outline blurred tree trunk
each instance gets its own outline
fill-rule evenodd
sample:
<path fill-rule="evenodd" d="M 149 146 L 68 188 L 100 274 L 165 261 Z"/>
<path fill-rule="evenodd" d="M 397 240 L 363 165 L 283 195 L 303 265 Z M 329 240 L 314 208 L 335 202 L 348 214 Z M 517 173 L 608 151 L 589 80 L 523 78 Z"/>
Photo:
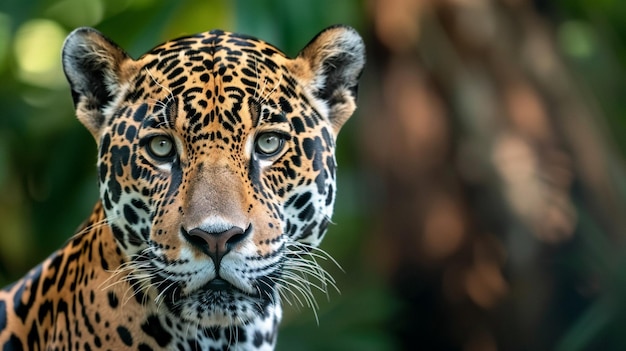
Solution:
<path fill-rule="evenodd" d="M 553 350 L 559 338 L 596 294 L 592 283 L 561 262 L 584 244 L 580 232 L 576 199 L 582 199 L 607 233 L 619 238 L 618 229 L 624 227 L 623 206 L 608 172 L 608 149 L 594 112 L 574 84 L 555 47 L 553 26 L 538 14 L 532 2 L 520 0 L 464 1 L 374 0 L 370 7 L 373 24 L 366 84 L 379 87 L 361 98 L 363 164 L 371 173 L 377 224 L 368 254 L 376 262 L 406 306 L 391 326 L 406 350 Z"/>

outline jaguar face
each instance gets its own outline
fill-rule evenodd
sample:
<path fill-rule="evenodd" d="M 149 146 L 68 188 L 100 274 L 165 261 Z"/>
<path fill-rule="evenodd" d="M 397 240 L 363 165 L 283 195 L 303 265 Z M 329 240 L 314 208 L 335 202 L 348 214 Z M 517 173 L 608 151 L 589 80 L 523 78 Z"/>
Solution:
<path fill-rule="evenodd" d="M 98 169 L 101 199 L 112 231 L 121 250 L 127 258 L 112 275 L 130 282 L 135 294 L 145 294 L 182 318 L 198 324 L 221 326 L 244 324 L 292 293 L 308 302 L 311 286 L 324 285 L 331 278 L 312 260 L 307 258 L 323 238 L 333 211 L 335 191 L 335 140 L 341 127 L 354 111 L 357 82 L 364 63 L 363 42 L 353 29 L 337 26 L 321 32 L 292 60 L 274 47 L 255 38 L 219 31 L 212 31 L 171 41 L 157 47 L 136 60 L 93 29 L 78 29 L 67 38 L 63 54 L 64 69 L 70 82 L 79 120 L 90 130 L 99 145 Z"/>

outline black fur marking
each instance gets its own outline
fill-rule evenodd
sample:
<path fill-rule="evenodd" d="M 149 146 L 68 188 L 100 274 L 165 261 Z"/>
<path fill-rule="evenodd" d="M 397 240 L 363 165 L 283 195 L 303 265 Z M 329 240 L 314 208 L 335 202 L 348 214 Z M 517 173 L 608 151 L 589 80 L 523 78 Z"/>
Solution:
<path fill-rule="evenodd" d="M 39 266 L 27 276 L 27 280 L 21 283 L 17 293 L 14 296 L 13 306 L 15 314 L 24 322 L 25 322 L 28 315 L 37 298 L 38 294 L 37 292 L 42 271 L 41 266 Z M 24 291 L 26 288 L 26 284 L 29 280 L 31 284 L 29 288 L 30 292 L 29 297 L 27 301 L 22 301 L 21 297 L 25 296 Z"/>
<path fill-rule="evenodd" d="M 109 151 L 109 149 L 111 142 L 111 138 L 109 134 L 106 134 L 102 139 L 100 146 L 100 158 L 102 158 L 106 156 Z"/>
<path fill-rule="evenodd" d="M 118 203 L 120 199 L 122 191 L 121 185 L 113 178 L 112 178 L 107 182 L 108 192 L 109 197 L 110 195 L 110 200 L 114 203 Z M 107 206 L 107 208 L 112 208 L 112 206 Z"/>
<path fill-rule="evenodd" d="M 118 243 L 120 243 L 124 249 L 128 248 L 126 244 L 125 238 L 126 236 L 123 230 L 120 229 L 117 225 L 113 224 L 112 223 L 111 228 L 112 232 Z"/>
<path fill-rule="evenodd" d="M 82 292 L 78 294 L 78 296 L 79 306 L 81 310 L 81 316 L 87 330 L 90 334 L 94 334 L 95 331 L 93 325 L 92 325 L 90 320 L 90 316 L 87 312 L 85 307 L 86 305 L 83 296 Z"/>
<path fill-rule="evenodd" d="M 130 149 L 128 146 L 124 145 L 120 147 L 113 145 L 110 152 L 113 175 L 114 175 L 119 177 L 123 175 L 123 170 L 124 166 L 128 165 L 130 157 Z"/>
<path fill-rule="evenodd" d="M 24 350 L 20 339 L 15 334 L 11 334 L 11 336 L 8 342 L 4 344 L 3 349 L 3 351 L 20 351 Z"/>
<path fill-rule="evenodd" d="M 119 301 L 116 294 L 114 292 L 110 291 L 107 295 L 108 298 L 109 306 L 114 309 L 119 305 Z"/>
<path fill-rule="evenodd" d="M 166 197 L 171 197 L 178 193 L 178 190 L 183 181 L 183 174 L 180 163 L 177 159 L 171 166 L 170 182 Z"/>
<path fill-rule="evenodd" d="M 39 350 L 43 349 L 39 336 L 38 328 L 37 324 L 33 321 L 28 334 L 27 341 L 28 345 L 27 349 L 30 350 Z"/>
<path fill-rule="evenodd" d="M 145 168 L 137 166 L 137 153 L 135 152 L 134 151 L 131 157 L 131 166 L 132 164 L 131 171 L 131 177 L 134 179 L 138 179 L 142 178 L 142 175 L 145 174 L 146 170 Z"/>
<path fill-rule="evenodd" d="M 294 202 L 294 206 L 296 209 L 300 209 L 309 202 L 312 196 L 310 192 L 306 192 L 298 196 L 296 201 Z"/>
<path fill-rule="evenodd" d="M 126 123 L 127 122 L 123 121 L 117 126 L 117 134 L 121 135 L 125 133 L 126 127 Z"/>
<path fill-rule="evenodd" d="M 100 262 L 101 266 L 104 270 L 109 270 L 109 265 L 104 254 L 103 246 L 99 244 L 98 249 L 99 254 L 100 258 Z"/>
<path fill-rule="evenodd" d="M 233 38 L 227 40 L 227 43 L 231 43 L 242 47 L 254 47 L 255 45 L 255 44 L 245 40 L 239 40 L 242 39 L 240 35 L 240 38 L 233 37 Z M 252 39 L 251 36 L 250 39 Z"/>
<path fill-rule="evenodd" d="M 333 188 L 334 188 L 332 184 L 330 185 L 329 185 L 327 194 L 326 198 L 325 203 L 326 206 L 330 206 L 332 203 L 334 199 L 334 193 Z"/>
<path fill-rule="evenodd" d="M 137 130 L 136 127 L 131 125 L 126 130 L 126 136 L 125 134 L 126 139 L 132 142 L 135 138 L 137 134 Z"/>
<path fill-rule="evenodd" d="M 293 108 L 291 104 L 285 97 L 281 96 L 279 99 L 279 104 L 282 112 L 285 113 L 289 113 L 293 112 Z"/>
<path fill-rule="evenodd" d="M 142 103 L 135 111 L 133 114 L 133 117 L 134 121 L 138 122 L 142 122 L 145 118 L 146 114 L 147 114 L 148 106 L 146 103 Z"/>
<path fill-rule="evenodd" d="M 42 293 L 45 293 L 49 291 L 55 284 L 58 278 L 59 270 L 60 269 L 55 269 L 53 274 L 50 277 L 44 278 L 42 285 Z M 51 264 L 51 266 L 56 267 L 60 267 L 62 260 L 63 259 L 55 258 Z"/>
<path fill-rule="evenodd" d="M 125 219 L 131 224 L 137 224 L 139 220 L 137 213 L 130 205 L 126 204 L 125 204 L 123 208 L 123 211 Z"/>
<path fill-rule="evenodd" d="M 0 300 L 0 330 L 4 330 L 6 328 L 7 322 L 6 304 L 4 301 Z"/>
<path fill-rule="evenodd" d="M 145 210 L 143 211 L 149 212 L 150 210 L 150 209 L 146 203 L 143 200 L 139 199 L 135 199 L 131 200 L 131 203 L 135 208 Z"/>
<path fill-rule="evenodd" d="M 181 67 L 177 67 L 170 73 L 166 77 L 168 81 L 170 81 L 175 78 L 184 73 L 184 69 Z M 178 64 L 177 60 L 173 62 L 172 61 L 173 65 L 169 67 L 173 67 L 174 64 Z M 165 71 L 162 73 L 166 74 L 167 72 Z"/>
<path fill-rule="evenodd" d="M 141 325 L 142 330 L 148 335 L 155 339 L 155 340 L 159 346 L 164 347 L 169 344 L 172 339 L 172 337 L 162 325 L 157 315 L 152 315 L 147 318 L 146 322 Z"/>
<path fill-rule="evenodd" d="M 64 300 L 60 300 L 57 305 L 57 310 L 56 312 L 57 316 L 64 316 L 64 320 L 63 321 L 64 325 L 69 326 L 70 323 L 69 318 L 69 311 L 70 309 L 68 305 Z M 72 333 L 68 333 L 68 340 L 67 344 L 71 346 L 72 337 Z M 59 321 L 57 321 L 57 323 L 62 323 Z"/>
<path fill-rule="evenodd" d="M 38 313 L 38 321 L 41 325 L 42 324 L 47 316 L 53 316 L 54 312 L 54 307 L 55 307 L 52 301 L 48 300 L 47 300 L 41 304 Z M 1 327 L 0 330 L 2 329 Z"/>
<path fill-rule="evenodd" d="M 253 345 L 258 348 L 260 348 L 262 345 L 264 341 L 264 339 L 262 333 L 258 331 L 255 331 L 253 338 Z"/>
<path fill-rule="evenodd" d="M 224 335 L 226 340 L 232 340 L 240 343 L 244 343 L 247 339 L 245 330 L 244 330 L 240 327 L 237 327 L 233 328 L 226 328 L 224 331 Z"/>
<path fill-rule="evenodd" d="M 111 177 L 108 183 L 108 189 L 110 190 L 111 200 L 116 203 L 119 202 L 122 191 L 121 185 L 114 178 L 123 176 L 124 172 L 124 167 L 128 165 L 130 157 L 130 150 L 128 146 L 119 147 L 115 145 L 111 147 L 110 153 Z"/>
<path fill-rule="evenodd" d="M 279 53 L 279 50 L 276 49 L 272 47 L 269 46 L 261 50 L 261 53 L 268 56 L 272 56 L 275 54 Z"/>
<path fill-rule="evenodd" d="M 132 346 L 133 344 L 133 339 L 131 334 L 129 330 L 123 326 L 119 325 L 116 329 L 117 332 L 121 340 L 128 346 Z"/>
<path fill-rule="evenodd" d="M 155 68 L 160 71 L 164 74 L 166 74 L 172 69 L 179 63 L 180 63 L 180 60 L 176 59 L 175 57 L 178 57 L 174 54 L 175 55 L 170 55 L 166 57 L 164 57 L 160 60 L 157 61 L 158 63 Z M 172 57 L 174 57 L 174 58 L 173 60 Z"/>
<path fill-rule="evenodd" d="M 307 221 L 312 219 L 315 212 L 315 209 L 313 205 L 312 204 L 308 204 L 299 214 L 298 217 L 301 221 Z"/>

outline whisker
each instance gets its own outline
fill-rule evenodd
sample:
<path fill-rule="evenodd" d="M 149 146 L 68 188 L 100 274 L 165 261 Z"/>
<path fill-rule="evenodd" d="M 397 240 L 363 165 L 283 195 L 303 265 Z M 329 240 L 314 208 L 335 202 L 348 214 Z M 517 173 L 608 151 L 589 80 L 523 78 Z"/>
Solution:
<path fill-rule="evenodd" d="M 150 77 L 156 85 L 162 88 L 170 94 L 168 94 L 167 103 L 169 103 L 172 99 L 176 98 L 175 97 L 173 93 L 172 90 L 171 90 L 160 83 L 152 74 L 149 69 L 146 68 L 145 70 L 146 72 Z"/>
<path fill-rule="evenodd" d="M 267 98 L 263 99 L 266 101 L 270 101 L 269 100 L 278 87 L 282 83 L 283 75 L 280 75 L 279 80 L 277 83 L 273 88 L 268 94 Z"/>

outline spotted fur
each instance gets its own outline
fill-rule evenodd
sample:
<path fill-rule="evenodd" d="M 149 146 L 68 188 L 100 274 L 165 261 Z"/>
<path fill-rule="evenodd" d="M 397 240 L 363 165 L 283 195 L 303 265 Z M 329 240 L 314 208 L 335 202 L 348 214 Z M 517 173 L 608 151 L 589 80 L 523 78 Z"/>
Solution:
<path fill-rule="evenodd" d="M 339 130 L 354 111 L 358 79 L 364 63 L 364 43 L 352 28 L 336 25 L 321 32 L 293 60 L 269 44 L 251 37 L 216 30 L 166 42 L 135 60 L 93 28 L 78 28 L 67 37 L 63 50 L 63 62 L 78 118 L 97 140 L 100 198 L 88 220 L 67 244 L 17 282 L 0 291 L 0 348 L 4 350 L 135 349 L 224 350 L 273 350 L 284 298 L 314 305 L 310 288 L 332 283 L 332 279 L 312 258 L 322 254 L 316 248 L 325 234 L 332 213 L 335 191 L 335 141 Z"/>

